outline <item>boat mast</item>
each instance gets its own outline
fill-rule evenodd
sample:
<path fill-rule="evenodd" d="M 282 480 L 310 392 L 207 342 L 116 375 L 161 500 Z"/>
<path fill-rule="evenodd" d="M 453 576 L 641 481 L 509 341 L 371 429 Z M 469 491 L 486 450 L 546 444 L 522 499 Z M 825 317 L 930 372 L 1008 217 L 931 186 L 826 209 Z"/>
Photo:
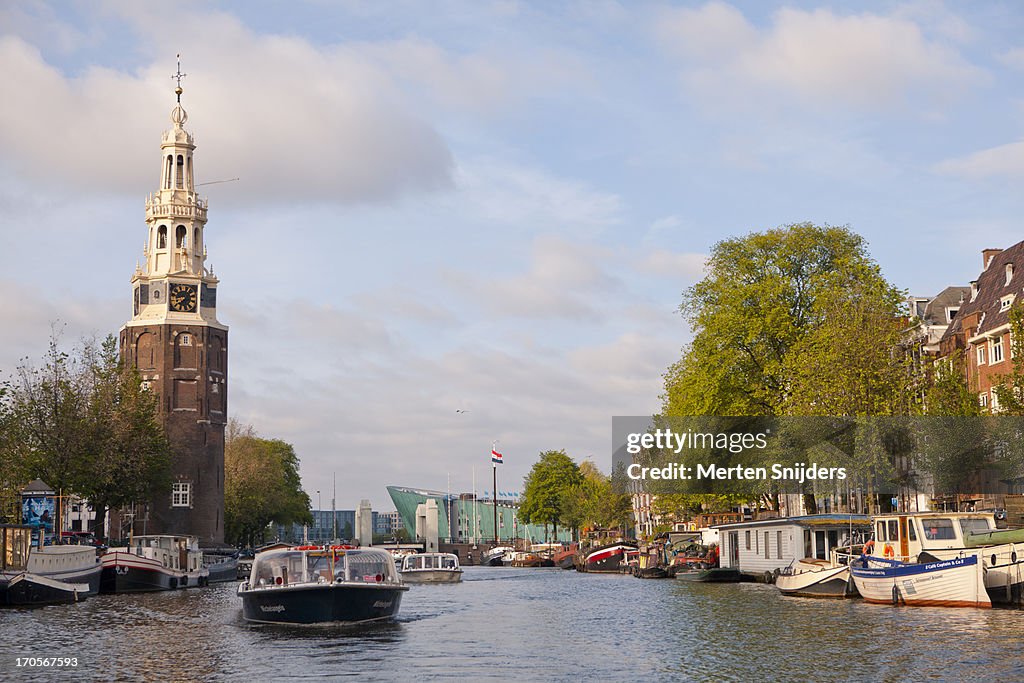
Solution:
<path fill-rule="evenodd" d="M 492 466 L 493 480 L 492 499 L 493 509 L 494 531 L 495 544 L 497 545 L 499 541 L 497 514 L 497 500 L 496 477 L 496 468 L 497 462 L 495 462 L 493 454 L 496 450 L 496 440 L 492 444 Z"/>

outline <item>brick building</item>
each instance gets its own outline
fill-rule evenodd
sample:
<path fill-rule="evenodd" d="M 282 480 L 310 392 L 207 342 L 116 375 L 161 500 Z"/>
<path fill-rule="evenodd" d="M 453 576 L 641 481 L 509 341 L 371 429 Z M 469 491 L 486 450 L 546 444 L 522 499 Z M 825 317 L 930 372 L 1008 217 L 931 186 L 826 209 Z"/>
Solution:
<path fill-rule="evenodd" d="M 961 350 L 964 354 L 968 386 L 978 394 L 980 405 L 994 412 L 999 411 L 998 398 L 994 389 L 1001 383 L 1001 376 L 1008 375 L 1012 369 L 1010 360 L 1011 348 L 1009 311 L 1015 300 L 1024 290 L 1024 241 L 1005 249 L 983 249 L 983 268 L 977 279 L 971 282 L 969 298 L 964 302 L 940 341 L 940 356 L 949 357 Z"/>

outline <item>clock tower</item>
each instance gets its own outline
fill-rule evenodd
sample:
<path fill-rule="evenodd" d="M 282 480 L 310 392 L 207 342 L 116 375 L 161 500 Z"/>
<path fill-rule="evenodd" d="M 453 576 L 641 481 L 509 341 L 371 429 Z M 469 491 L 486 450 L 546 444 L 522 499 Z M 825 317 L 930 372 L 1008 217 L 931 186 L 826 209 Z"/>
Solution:
<path fill-rule="evenodd" d="M 172 446 L 172 489 L 149 503 L 145 527 L 137 514 L 134 533 L 195 535 L 204 547 L 222 545 L 224 537 L 224 448 L 227 407 L 227 379 L 228 327 L 218 322 L 216 309 L 218 280 L 208 265 L 204 237 L 207 218 L 207 202 L 196 193 L 193 164 L 195 146 L 192 134 L 184 127 L 188 117 L 181 103 L 181 72 L 178 68 L 177 102 L 170 114 L 172 127 L 163 134 L 160 149 L 160 188 L 147 198 L 145 208 L 148 233 L 143 253 L 144 265 L 137 265 L 132 278 L 132 317 L 120 331 L 121 359 L 137 368 L 146 387 L 158 395 L 161 416 Z"/>

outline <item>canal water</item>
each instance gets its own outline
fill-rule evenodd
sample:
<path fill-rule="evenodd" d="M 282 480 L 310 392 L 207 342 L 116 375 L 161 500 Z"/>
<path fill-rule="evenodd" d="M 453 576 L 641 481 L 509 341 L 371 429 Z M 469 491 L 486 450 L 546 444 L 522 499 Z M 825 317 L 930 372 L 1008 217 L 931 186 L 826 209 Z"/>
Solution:
<path fill-rule="evenodd" d="M 404 596 L 399 621 L 370 627 L 281 627 L 246 624 L 233 584 L 156 594 L 98 596 L 76 605 L 0 611 L 0 680 L 247 681 L 356 678 L 408 682 L 448 679 L 540 681 L 716 680 L 840 680 L 863 681 L 931 680 L 1024 681 L 1024 611 L 896 607 L 781 597 L 772 586 L 695 584 L 673 580 L 639 580 L 629 576 L 584 574 L 563 570 L 468 567 L 462 585 L 414 586 Z M 15 657 L 77 657 L 77 668 L 16 667 Z"/>

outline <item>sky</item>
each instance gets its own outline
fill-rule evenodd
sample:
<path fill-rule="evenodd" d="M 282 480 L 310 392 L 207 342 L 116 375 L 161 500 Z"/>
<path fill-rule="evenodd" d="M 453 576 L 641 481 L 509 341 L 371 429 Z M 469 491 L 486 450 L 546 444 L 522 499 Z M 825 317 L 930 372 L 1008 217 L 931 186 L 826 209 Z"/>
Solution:
<path fill-rule="evenodd" d="M 210 206 L 205 239 L 219 285 L 218 318 L 229 326 L 229 412 L 265 437 L 294 443 L 312 505 L 329 508 L 335 478 L 339 510 L 369 498 L 377 510 L 392 510 L 387 484 L 464 492 L 489 489 L 491 442 L 504 454 L 498 490 L 518 490 L 540 452 L 555 448 L 610 469 L 612 416 L 656 413 L 664 374 L 693 334 L 677 310 L 685 290 L 701 278 L 705 258 L 717 241 L 800 221 L 847 226 L 864 237 L 887 278 L 910 294 L 927 296 L 976 278 L 985 247 L 1005 247 L 1024 239 L 1024 8 L 1018 2 L 692 3 L 585 1 L 307 2 L 7 2 L 0 5 L 0 331 L 0 373 L 11 375 L 23 357 L 38 363 L 55 328 L 68 348 L 84 336 L 116 333 L 133 312 L 130 279 L 145 242 L 144 197 L 158 188 L 161 132 L 170 127 L 176 53 L 180 53 L 197 183 L 240 178 L 202 187 Z"/>

